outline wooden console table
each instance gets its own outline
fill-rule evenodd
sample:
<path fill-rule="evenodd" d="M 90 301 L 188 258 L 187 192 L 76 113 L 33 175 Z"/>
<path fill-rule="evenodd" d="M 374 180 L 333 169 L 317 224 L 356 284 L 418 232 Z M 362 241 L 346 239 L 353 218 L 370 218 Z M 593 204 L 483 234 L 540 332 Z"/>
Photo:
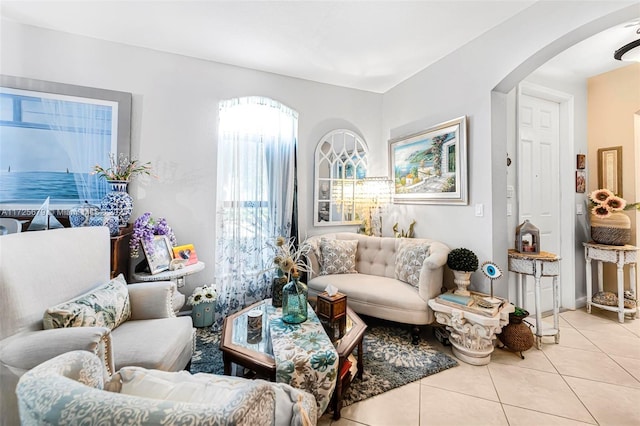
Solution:
<path fill-rule="evenodd" d="M 559 343 L 559 291 L 560 257 L 552 253 L 542 251 L 538 254 L 530 253 L 521 253 L 514 249 L 509 249 L 508 254 L 508 270 L 518 274 L 518 306 L 524 309 L 523 302 L 523 294 L 525 290 L 523 283 L 522 275 L 530 275 L 534 277 L 535 285 L 535 314 L 536 322 L 535 326 L 536 348 L 541 350 L 542 340 L 542 336 L 555 336 L 555 344 Z M 542 321 L 541 302 L 541 289 L 540 280 L 542 276 L 553 277 L 553 309 L 554 327 L 545 329 Z"/>
<path fill-rule="evenodd" d="M 129 275 L 130 257 L 129 246 L 130 238 L 133 232 L 133 224 L 129 224 L 125 227 L 121 227 L 119 230 L 119 234 L 110 238 L 111 242 L 111 279 L 122 273 L 128 283 L 129 281 Z"/>
<path fill-rule="evenodd" d="M 636 280 L 636 272 L 635 268 L 637 261 L 637 252 L 640 248 L 630 245 L 618 246 L 604 245 L 591 242 L 583 243 L 585 249 L 586 271 L 587 297 L 587 312 L 591 314 L 591 307 L 594 306 L 598 308 L 618 313 L 618 319 L 620 323 L 624 323 L 624 317 L 626 313 L 638 319 L 638 306 L 631 309 L 624 308 L 624 278 L 623 269 L 625 264 L 628 264 L 630 268 L 630 289 L 637 300 L 638 290 Z M 592 285 L 592 272 L 591 263 L 592 259 L 598 261 L 598 291 L 603 291 L 603 262 L 616 264 L 617 268 L 617 284 L 618 306 L 611 306 L 599 304 L 592 301 L 593 292 Z"/>

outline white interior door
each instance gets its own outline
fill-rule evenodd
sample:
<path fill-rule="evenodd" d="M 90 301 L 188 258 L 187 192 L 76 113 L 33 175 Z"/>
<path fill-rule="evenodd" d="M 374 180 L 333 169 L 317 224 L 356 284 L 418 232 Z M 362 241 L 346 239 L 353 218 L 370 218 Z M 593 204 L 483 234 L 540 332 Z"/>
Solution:
<path fill-rule="evenodd" d="M 561 211 L 560 198 L 559 149 L 559 103 L 524 94 L 520 94 L 518 104 L 518 208 L 519 224 L 526 219 L 540 229 L 540 250 L 558 254 L 560 250 L 560 219 L 559 215 Z M 552 277 L 543 277 L 541 283 L 541 308 L 543 312 L 553 310 Z M 523 280 L 524 290 L 524 306 L 531 313 L 535 312 L 534 281 L 530 275 Z"/>

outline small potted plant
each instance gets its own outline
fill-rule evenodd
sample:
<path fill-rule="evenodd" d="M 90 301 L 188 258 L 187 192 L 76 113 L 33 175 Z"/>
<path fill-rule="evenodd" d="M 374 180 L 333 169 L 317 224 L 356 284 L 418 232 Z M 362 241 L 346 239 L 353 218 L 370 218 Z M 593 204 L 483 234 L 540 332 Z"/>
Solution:
<path fill-rule="evenodd" d="M 469 296 L 470 292 L 466 289 L 470 284 L 470 274 L 478 269 L 478 259 L 474 252 L 465 248 L 456 248 L 449 252 L 447 260 L 447 266 L 454 272 L 454 282 L 458 287 L 453 293 L 464 296 Z"/>

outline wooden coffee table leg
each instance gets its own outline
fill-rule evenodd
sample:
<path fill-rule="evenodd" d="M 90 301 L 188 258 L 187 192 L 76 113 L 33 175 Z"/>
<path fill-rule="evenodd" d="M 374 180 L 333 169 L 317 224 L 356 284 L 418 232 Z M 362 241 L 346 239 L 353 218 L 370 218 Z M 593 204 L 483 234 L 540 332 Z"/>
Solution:
<path fill-rule="evenodd" d="M 358 344 L 358 358 L 357 365 L 358 369 L 357 376 L 361 380 L 363 376 L 363 346 L 363 340 L 361 337 L 360 340 Z"/>
<path fill-rule="evenodd" d="M 231 359 L 225 354 L 227 353 L 223 353 L 224 373 L 224 375 L 229 376 L 231 375 Z"/>

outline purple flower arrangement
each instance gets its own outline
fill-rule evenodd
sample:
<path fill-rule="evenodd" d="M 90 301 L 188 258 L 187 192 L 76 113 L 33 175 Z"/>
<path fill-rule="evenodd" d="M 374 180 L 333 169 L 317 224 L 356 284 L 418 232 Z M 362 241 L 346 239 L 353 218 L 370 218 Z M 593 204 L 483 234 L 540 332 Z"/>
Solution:
<path fill-rule="evenodd" d="M 176 238 L 172 229 L 168 224 L 165 218 L 153 219 L 150 212 L 146 212 L 135 220 L 133 229 L 133 233 L 130 240 L 130 245 L 131 257 L 137 257 L 142 244 L 145 244 L 149 255 L 153 254 L 154 247 L 152 243 L 155 235 L 166 235 L 169 239 L 172 246 L 176 246 Z"/>

